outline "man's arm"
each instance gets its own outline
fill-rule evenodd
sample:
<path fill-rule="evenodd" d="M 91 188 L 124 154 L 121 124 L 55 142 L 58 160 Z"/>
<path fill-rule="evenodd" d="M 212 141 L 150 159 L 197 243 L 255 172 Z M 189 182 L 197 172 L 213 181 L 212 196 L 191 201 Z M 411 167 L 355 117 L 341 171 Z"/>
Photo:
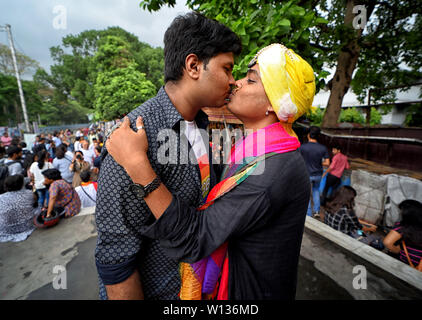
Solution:
<path fill-rule="evenodd" d="M 333 158 L 333 162 L 332 160 L 331 164 L 329 164 L 329 168 L 327 168 L 327 170 L 323 173 L 322 178 L 326 177 L 324 176 L 326 175 L 332 171 L 335 166 L 337 162 L 337 159 L 335 158 Z"/>
<path fill-rule="evenodd" d="M 111 285 L 105 285 L 107 294 L 109 300 L 143 300 L 144 296 L 139 274 L 138 271 L 135 270 L 133 274 L 128 278 L 122 282 L 117 284 Z"/>
<path fill-rule="evenodd" d="M 113 159 L 110 155 L 106 155 L 104 159 L 98 182 L 96 217 L 96 221 L 98 232 L 98 237 L 95 255 L 97 269 L 101 279 L 106 288 L 108 299 L 143 299 L 143 293 L 139 274 L 136 268 L 136 256 L 140 249 L 142 241 L 138 235 L 134 234 L 134 230 L 140 228 L 144 223 L 144 218 L 141 212 L 135 215 L 129 215 L 129 210 L 136 208 L 140 209 L 141 205 L 138 199 L 133 200 L 128 198 L 129 188 L 130 181 L 126 173 Z M 130 223 L 131 228 L 127 227 Z"/>

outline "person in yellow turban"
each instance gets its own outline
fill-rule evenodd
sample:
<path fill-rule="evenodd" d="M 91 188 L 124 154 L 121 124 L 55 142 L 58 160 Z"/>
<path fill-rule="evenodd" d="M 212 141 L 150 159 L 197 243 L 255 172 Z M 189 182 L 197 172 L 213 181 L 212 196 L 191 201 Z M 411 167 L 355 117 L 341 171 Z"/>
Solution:
<path fill-rule="evenodd" d="M 179 298 L 188 300 L 197 299 L 247 300 L 252 299 L 294 299 L 297 281 L 297 269 L 306 213 L 310 195 L 309 178 L 304 161 L 298 150 L 300 144 L 291 127 L 292 123 L 310 108 L 315 91 L 315 82 L 312 69 L 308 63 L 291 50 L 280 44 L 274 44 L 261 50 L 251 62 L 246 77 L 236 82 L 236 88 L 231 94 L 227 106 L 243 123 L 249 134 L 238 141 L 232 151 L 219 183 L 207 194 L 203 195 L 203 204 L 198 208 L 188 206 L 179 196 L 177 190 L 168 190 L 166 186 L 166 172 L 173 164 L 163 164 L 162 168 L 154 171 L 147 157 L 148 142 L 142 117 L 137 119 L 137 132 L 130 128 L 129 121 L 125 119 L 121 127 L 113 132 L 106 143 L 107 150 L 126 171 L 136 185 L 136 196 L 145 201 L 155 219 L 145 228 L 138 230 L 143 236 L 160 240 L 161 247 L 170 258 L 180 261 L 181 286 Z M 198 176 L 202 176 L 206 163 L 198 161 Z M 178 149 L 180 140 L 171 145 Z"/>

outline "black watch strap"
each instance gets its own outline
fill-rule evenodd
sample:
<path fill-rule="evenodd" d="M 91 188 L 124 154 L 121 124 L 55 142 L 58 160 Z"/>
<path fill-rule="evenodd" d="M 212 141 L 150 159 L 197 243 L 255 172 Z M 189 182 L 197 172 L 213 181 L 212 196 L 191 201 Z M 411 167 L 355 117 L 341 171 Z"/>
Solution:
<path fill-rule="evenodd" d="M 134 192 L 138 197 L 142 199 L 146 197 L 147 195 L 153 191 L 158 188 L 161 183 L 159 176 L 156 176 L 150 183 L 144 186 L 140 185 L 141 184 L 134 183 L 130 185 L 130 190 Z"/>
<path fill-rule="evenodd" d="M 153 191 L 158 188 L 161 183 L 161 181 L 158 175 L 157 175 L 155 179 L 145 186 L 144 187 L 145 192 L 145 196 L 152 192 Z"/>

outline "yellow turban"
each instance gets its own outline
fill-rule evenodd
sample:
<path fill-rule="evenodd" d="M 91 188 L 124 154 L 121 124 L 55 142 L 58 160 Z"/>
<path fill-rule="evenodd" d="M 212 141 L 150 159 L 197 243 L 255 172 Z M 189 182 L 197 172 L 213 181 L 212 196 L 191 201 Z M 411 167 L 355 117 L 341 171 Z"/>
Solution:
<path fill-rule="evenodd" d="M 265 91 L 278 118 L 288 131 L 290 133 L 295 136 L 291 128 L 291 124 L 311 108 L 315 93 L 315 79 L 312 67 L 303 59 L 292 50 L 280 44 L 273 44 L 260 50 L 250 64 L 258 63 L 262 81 Z"/>

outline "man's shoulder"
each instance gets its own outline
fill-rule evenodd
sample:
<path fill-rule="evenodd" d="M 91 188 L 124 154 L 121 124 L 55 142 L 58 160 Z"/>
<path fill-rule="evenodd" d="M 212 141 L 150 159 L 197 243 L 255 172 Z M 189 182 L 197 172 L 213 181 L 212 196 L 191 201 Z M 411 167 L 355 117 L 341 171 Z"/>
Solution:
<path fill-rule="evenodd" d="M 165 91 L 163 87 L 157 92 L 156 96 L 148 100 L 133 110 L 127 115 L 129 118 L 132 126 L 134 126 L 137 118 L 141 115 L 144 119 L 144 123 L 149 129 L 153 129 L 162 125 L 171 127 L 175 123 L 182 118 L 180 114 L 172 103 L 170 99 Z"/>
<path fill-rule="evenodd" d="M 131 121 L 136 121 L 137 116 L 143 116 L 146 114 L 155 114 L 159 115 L 161 113 L 160 106 L 162 106 L 163 102 L 159 95 L 160 91 L 159 91 L 156 96 L 153 97 L 143 103 L 133 110 L 127 115 Z"/>

